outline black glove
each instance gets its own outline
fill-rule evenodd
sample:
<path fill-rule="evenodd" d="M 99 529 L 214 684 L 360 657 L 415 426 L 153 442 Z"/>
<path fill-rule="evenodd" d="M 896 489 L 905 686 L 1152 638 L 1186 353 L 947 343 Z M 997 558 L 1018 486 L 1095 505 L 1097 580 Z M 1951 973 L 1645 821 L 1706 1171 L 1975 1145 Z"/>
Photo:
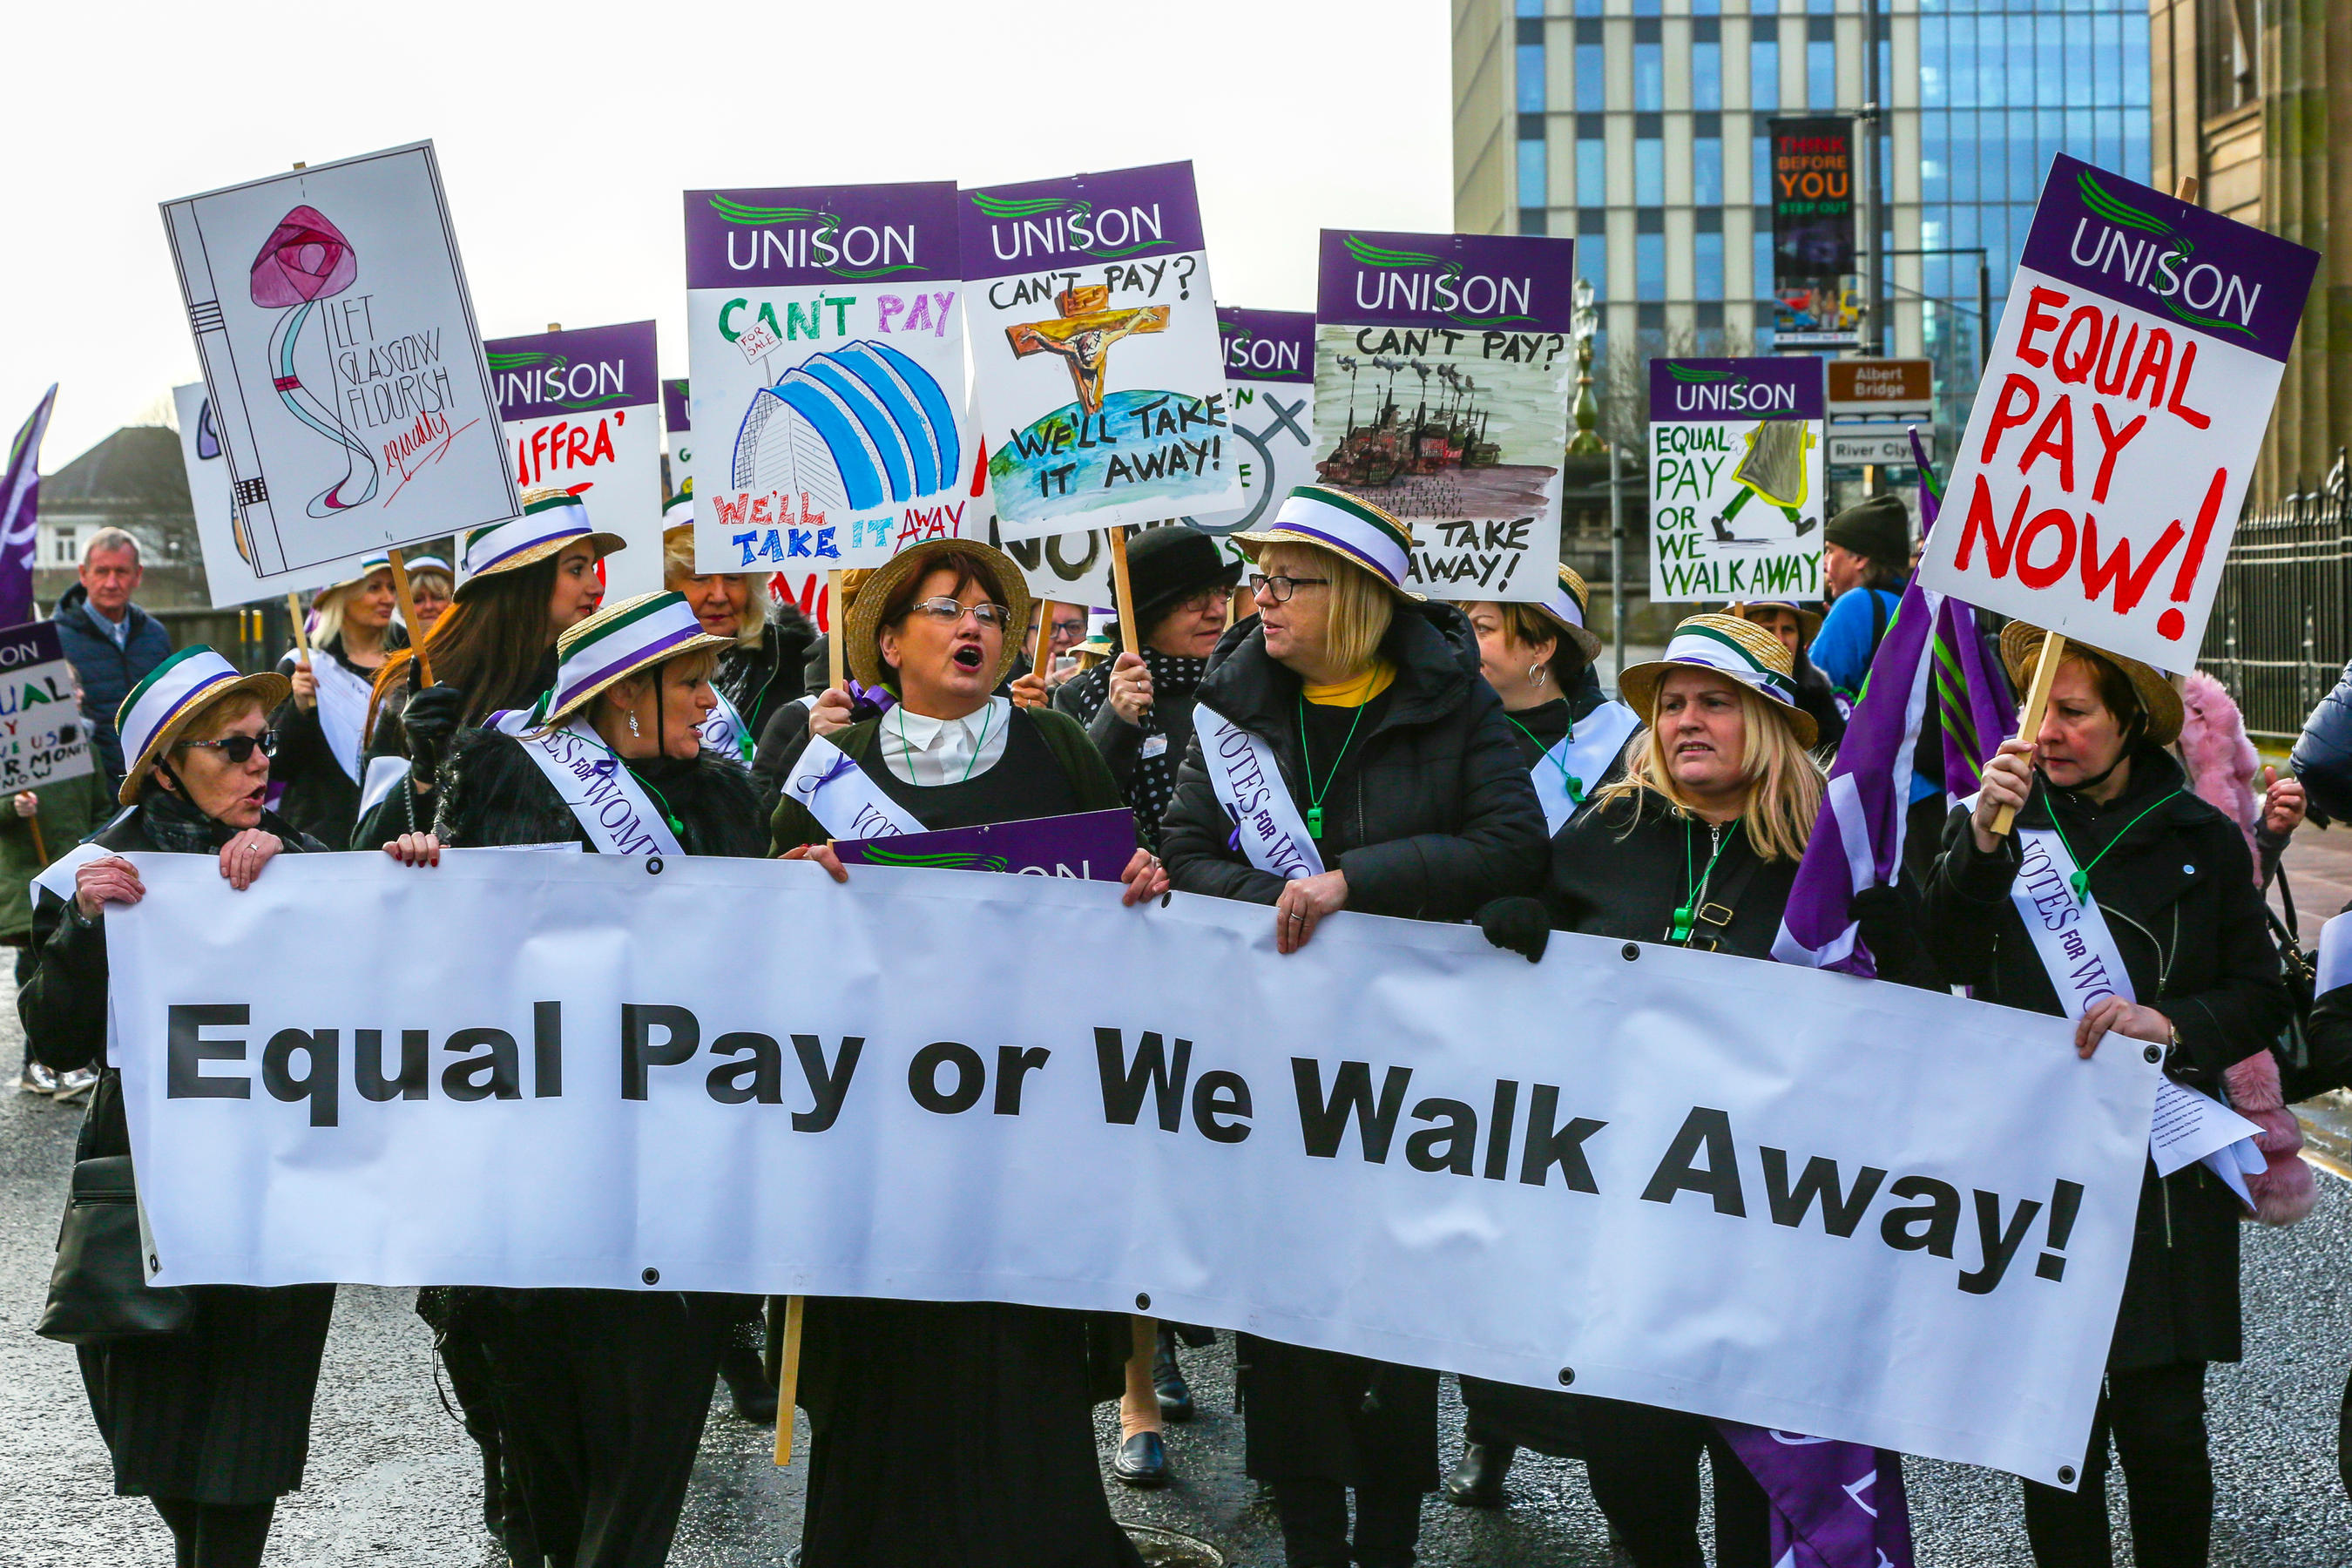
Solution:
<path fill-rule="evenodd" d="M 461 722 L 467 694 L 455 685 L 437 683 L 414 691 L 401 718 L 415 779 L 430 781 Z"/>
<path fill-rule="evenodd" d="M 1858 925 L 1860 937 L 1870 952 L 1880 977 L 1895 978 L 1908 969 L 1917 956 L 1915 924 L 1895 887 L 1882 883 L 1853 893 L 1850 910 Z"/>
<path fill-rule="evenodd" d="M 1550 928 L 1548 911 L 1540 900 L 1524 896 L 1501 898 L 1488 901 L 1476 911 L 1475 921 L 1492 945 L 1522 954 L 1531 963 L 1538 962 L 1547 947 Z"/>

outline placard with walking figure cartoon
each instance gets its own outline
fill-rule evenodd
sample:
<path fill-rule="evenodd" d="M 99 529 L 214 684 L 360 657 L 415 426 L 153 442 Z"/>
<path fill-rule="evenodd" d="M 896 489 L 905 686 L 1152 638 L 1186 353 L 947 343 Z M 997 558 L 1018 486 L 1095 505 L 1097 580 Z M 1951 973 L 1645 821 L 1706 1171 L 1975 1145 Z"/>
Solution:
<path fill-rule="evenodd" d="M 1820 598 L 1824 489 L 1825 360 L 1811 355 L 1728 359 L 1651 359 L 1650 363 L 1650 468 L 1653 478 L 1651 598 L 1659 603 L 1764 597 Z"/>

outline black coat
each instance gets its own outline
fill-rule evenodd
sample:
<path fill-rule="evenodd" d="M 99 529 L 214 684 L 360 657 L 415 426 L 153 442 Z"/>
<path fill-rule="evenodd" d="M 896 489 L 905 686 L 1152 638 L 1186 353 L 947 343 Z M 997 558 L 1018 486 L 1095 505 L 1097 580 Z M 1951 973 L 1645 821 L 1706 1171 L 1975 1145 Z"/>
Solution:
<path fill-rule="evenodd" d="M 1372 913 L 1448 921 L 1466 920 L 1489 898 L 1535 891 L 1542 874 L 1547 823 L 1499 699 L 1479 676 L 1477 647 L 1461 614 L 1446 605 L 1401 605 L 1379 651 L 1398 670 L 1380 720 L 1340 757 L 1324 798 L 1323 862 L 1347 874 L 1349 908 Z M 1198 690 L 1197 699 L 1265 742 L 1303 817 L 1307 805 L 1297 715 L 1301 679 L 1266 655 L 1262 630 L 1253 617 L 1227 632 Z M 1173 884 L 1182 890 L 1273 904 L 1285 884 L 1229 846 L 1233 824 L 1214 794 L 1196 736 L 1179 775 L 1176 796 L 1161 824 L 1162 851 Z"/>
<path fill-rule="evenodd" d="M 494 729 L 462 731 L 443 768 L 436 831 L 446 845 L 467 847 L 577 842 L 594 849 L 584 829 L 519 741 Z M 681 824 L 676 834 L 686 854 L 762 858 L 767 851 L 767 831 L 757 787 L 740 763 L 706 750 L 694 759 L 660 759 L 628 763 L 641 784 L 649 782 Z"/>
<path fill-rule="evenodd" d="M 110 1451 L 117 1493 L 238 1505 L 266 1502 L 299 1487 L 308 1449 L 311 1405 L 335 1293 L 331 1284 L 281 1288 L 190 1287 L 196 1310 L 191 1327 L 178 1334 L 79 1348 L 79 1361 L 93 1415 Z M 119 1075 L 104 1058 L 109 974 L 103 919 L 86 924 L 44 889 L 35 913 L 39 963 L 18 996 L 19 1016 L 40 1059 L 61 1069 L 99 1064 L 104 1068 L 78 1135 L 77 1160 L 130 1154 Z M 141 809 L 97 834 L 92 842 L 116 851 L 215 852 L 232 834 L 167 795 L 153 792 Z M 285 839 L 288 854 L 322 848 L 267 813 L 259 826 Z"/>
<path fill-rule="evenodd" d="M 404 832 L 429 830 L 437 809 L 434 799 L 415 790 L 413 780 L 403 780 L 372 808 L 358 816 L 348 847 L 372 851 Z M 364 754 L 362 774 L 377 758 L 412 759 L 404 721 L 407 702 L 422 677 L 413 659 L 380 700 Z M 555 648 L 551 644 L 535 670 L 506 690 L 503 700 L 493 698 L 492 707 L 525 708 L 553 685 L 558 667 Z"/>
<path fill-rule="evenodd" d="M 2306 788 L 2311 817 L 2325 826 L 2331 819 L 2352 818 L 2352 664 L 2348 664 L 2334 688 L 2312 710 L 2290 756 L 2292 771 Z"/>
<path fill-rule="evenodd" d="M 1750 958 L 1769 959 L 1799 863 L 1793 858 L 1765 861 L 1756 855 L 1744 830 L 1726 826 L 1711 875 L 1706 869 L 1718 837 L 1706 823 L 1685 816 L 1661 795 L 1647 790 L 1598 803 L 1571 821 L 1554 841 L 1545 898 L 1554 929 L 1647 942 L 1666 942 L 1675 910 L 1690 896 L 1693 882 L 1706 874 L 1706 903 L 1730 908 L 1728 924 L 1696 927 L 1696 946 L 1713 934 L 1714 950 Z"/>
<path fill-rule="evenodd" d="M 2184 788 L 2179 766 L 2162 750 L 2144 745 L 2133 753 L 2128 785 L 2106 808 L 2042 783 L 2018 820 L 2021 827 L 2048 827 L 2053 808 L 2071 848 L 2081 862 L 2096 858 L 2088 885 L 2110 927 L 2137 999 L 2169 1017 L 2181 1040 L 2165 1070 L 2182 1083 L 2213 1093 L 2226 1067 L 2269 1047 L 2289 1009 L 2242 836 L 2234 823 Z M 2108 1365 L 2118 1370 L 2240 1357 L 2239 1230 L 2243 1205 L 2200 1163 L 2158 1181 L 2150 1163 L 2143 1186 L 2135 1242 Z M 1955 809 L 1926 890 L 1922 920 L 1925 937 L 1945 973 L 1981 999 L 2056 1016 L 2063 1010 L 2010 895 L 2020 858 L 2013 834 L 1989 855 L 1978 852 L 1966 811 Z"/>
<path fill-rule="evenodd" d="M 340 848 L 351 844 L 360 796 L 360 785 L 342 769 L 326 738 L 316 704 L 306 711 L 290 697 L 271 716 L 270 724 L 278 734 L 278 750 L 272 763 L 272 778 L 285 784 L 277 810 L 287 822 L 327 846 Z M 373 684 L 376 671 L 345 658 L 341 635 L 313 649 L 314 658 L 331 658 L 359 679 Z M 290 678 L 300 660 L 291 650 L 278 661 L 278 671 Z M 395 626 L 386 644 L 387 651 L 405 645 L 405 637 Z M 363 767 L 367 749 L 362 737 L 361 748 Z"/>
<path fill-rule="evenodd" d="M 115 722 L 121 704 L 131 689 L 173 653 L 172 637 L 165 627 L 134 603 L 126 607 L 127 626 L 123 642 L 118 646 L 87 604 L 87 591 L 77 582 L 58 600 L 52 617 L 59 631 L 65 658 L 73 664 L 83 688 L 82 710 L 110 780 L 120 782 L 126 767 Z"/>
<path fill-rule="evenodd" d="M 803 671 L 809 653 L 818 636 L 813 623 L 795 605 L 771 603 L 759 643 L 753 647 L 723 649 L 715 680 L 741 717 L 746 733 L 756 743 L 766 722 L 777 710 L 804 695 L 809 689 Z"/>
<path fill-rule="evenodd" d="M 1147 647 L 1142 654 L 1153 684 L 1153 705 L 1139 726 L 1122 718 L 1108 700 L 1112 662 L 1108 660 L 1064 682 L 1054 693 L 1051 706 L 1079 722 L 1110 769 L 1148 846 L 1157 847 L 1160 823 L 1172 797 L 1177 773 L 1192 743 L 1194 729 L 1193 704 L 1207 661 L 1200 658 L 1172 656 Z"/>

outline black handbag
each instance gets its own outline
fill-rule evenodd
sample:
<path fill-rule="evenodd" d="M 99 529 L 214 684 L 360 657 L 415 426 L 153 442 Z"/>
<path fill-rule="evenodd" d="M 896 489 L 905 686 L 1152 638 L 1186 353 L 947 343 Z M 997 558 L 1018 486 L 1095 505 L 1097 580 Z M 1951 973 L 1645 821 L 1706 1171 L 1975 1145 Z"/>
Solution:
<path fill-rule="evenodd" d="M 81 1160 L 74 1167 L 46 1308 L 36 1331 L 43 1337 L 76 1345 L 98 1345 L 122 1340 L 174 1334 L 187 1328 L 194 1305 L 186 1289 L 152 1287 L 147 1283 L 131 1156 L 118 1155 Z"/>
<path fill-rule="evenodd" d="M 2265 907 L 2265 917 L 2280 958 L 2281 974 L 2290 1000 L 2290 1015 L 2272 1049 L 2281 1075 L 2283 1099 L 2290 1106 L 2336 1089 L 2352 1086 L 2352 1058 L 2340 1030 L 2329 1029 L 2326 1037 L 2315 1040 L 2310 1026 L 2316 995 L 2316 955 L 2302 948 L 2294 903 L 2284 867 L 2275 875 L 2285 918 Z"/>

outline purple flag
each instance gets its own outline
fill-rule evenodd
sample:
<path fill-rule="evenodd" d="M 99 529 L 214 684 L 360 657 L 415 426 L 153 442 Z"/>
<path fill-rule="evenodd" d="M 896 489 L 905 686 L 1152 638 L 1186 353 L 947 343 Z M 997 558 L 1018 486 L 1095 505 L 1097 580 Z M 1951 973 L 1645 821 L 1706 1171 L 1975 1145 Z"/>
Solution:
<path fill-rule="evenodd" d="M 0 471 L 0 626 L 14 626 L 35 619 L 33 574 L 36 562 L 39 453 L 58 388 L 53 383 L 11 444 L 5 468 Z"/>
<path fill-rule="evenodd" d="M 1901 865 L 1922 725 L 1934 723 L 1941 732 L 1942 785 L 1948 801 L 1974 793 L 1982 765 L 2007 736 L 2016 707 L 2006 679 L 1986 652 L 1971 605 L 1922 588 L 1914 577 L 1876 652 L 1831 773 L 1826 795 L 1790 893 L 1772 954 L 1778 961 L 1874 976 L 1874 965 L 1851 916 L 1852 895 L 1866 888 L 1895 883 Z M 1920 469 L 1922 527 L 1933 526 L 1940 499 L 1914 431 L 1913 441 Z"/>
<path fill-rule="evenodd" d="M 1906 1496 L 1898 1457 L 1867 1446 L 1791 1435 L 1720 1420 L 1717 1426 L 1766 1493 L 1771 1506 L 1770 1562 L 1778 1568 L 1913 1568 L 1914 1557 Z"/>
<path fill-rule="evenodd" d="M 834 847 L 842 863 L 992 871 L 1116 882 L 1137 848 L 1133 814 L 1123 808 L 835 843 Z"/>

